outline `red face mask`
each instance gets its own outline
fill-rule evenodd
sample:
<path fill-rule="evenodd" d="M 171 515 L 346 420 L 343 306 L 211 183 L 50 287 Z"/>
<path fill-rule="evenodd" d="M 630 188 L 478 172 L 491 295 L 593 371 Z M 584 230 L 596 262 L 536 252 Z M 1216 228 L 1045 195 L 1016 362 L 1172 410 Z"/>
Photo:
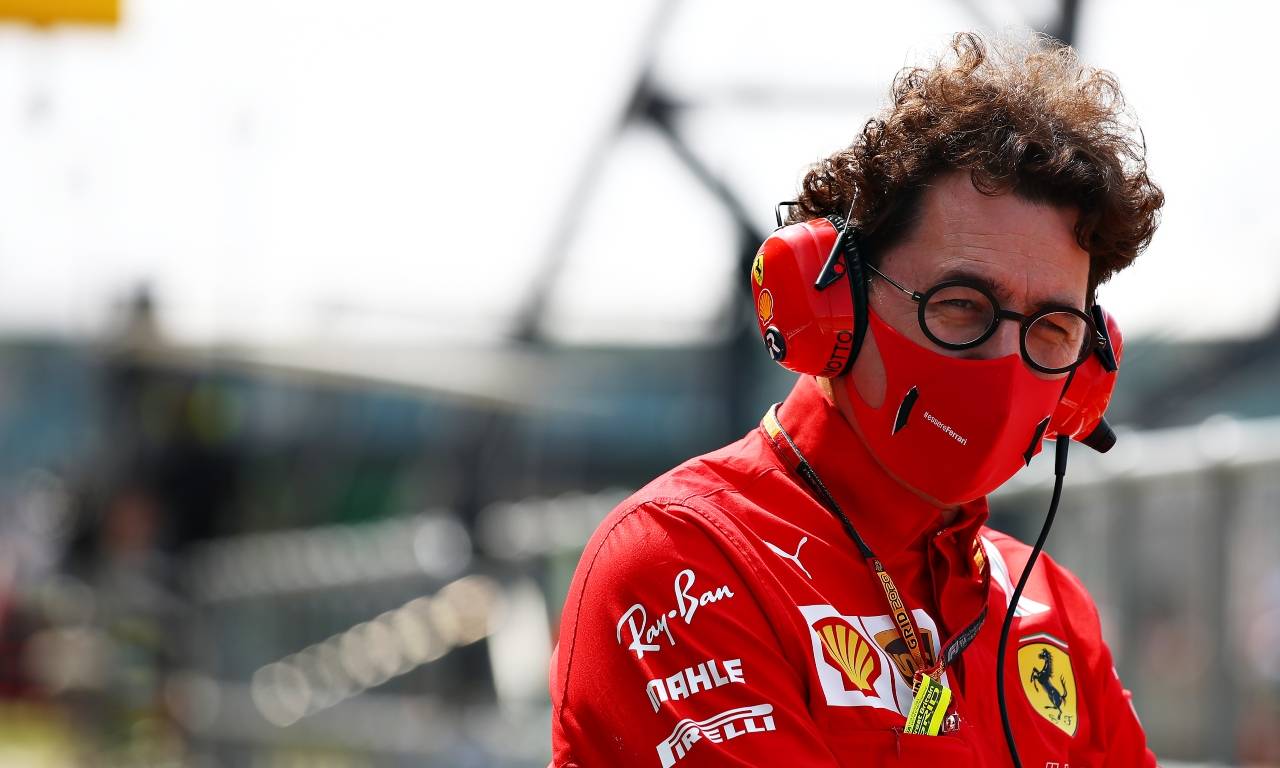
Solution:
<path fill-rule="evenodd" d="M 1045 379 L 1035 375 L 1018 354 L 991 360 L 954 358 L 921 346 L 897 332 L 871 311 L 868 325 L 884 364 L 886 381 L 885 398 L 879 409 L 866 404 L 849 375 L 842 376 L 863 440 L 882 466 L 903 482 L 945 505 L 954 505 L 982 497 L 999 487 L 1040 451 L 1043 434 L 1063 390 L 1064 379 Z"/>

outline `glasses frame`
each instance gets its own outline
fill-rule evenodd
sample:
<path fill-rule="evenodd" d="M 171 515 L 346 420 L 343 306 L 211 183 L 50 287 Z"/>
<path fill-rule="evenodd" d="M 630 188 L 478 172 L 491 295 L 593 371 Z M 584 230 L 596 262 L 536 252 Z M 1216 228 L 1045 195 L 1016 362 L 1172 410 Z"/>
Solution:
<path fill-rule="evenodd" d="M 949 350 L 966 350 L 980 346 L 993 336 L 1002 319 L 1017 320 L 1020 328 L 1020 352 L 1025 363 L 1038 372 L 1052 375 L 1068 373 L 1087 360 L 1091 353 L 1106 347 L 1106 340 L 1099 331 L 1093 319 L 1087 312 L 1069 306 L 1049 305 L 1029 315 L 1002 308 L 994 295 L 982 284 L 972 280 L 958 279 L 941 282 L 923 293 L 906 288 L 870 264 L 865 264 L 869 270 L 903 293 L 918 305 L 918 322 L 925 336 L 936 345 Z M 926 321 L 925 312 L 929 299 L 941 290 L 954 287 L 964 287 L 978 291 L 990 302 L 994 311 L 991 322 L 986 331 L 973 341 L 958 343 L 947 342 L 934 335 L 930 330 Z M 1043 317 L 1062 312 L 1071 314 L 1086 322 L 1085 342 L 1076 360 L 1068 366 L 1053 368 L 1042 366 L 1032 358 L 1027 349 L 1027 336 L 1030 326 Z"/>

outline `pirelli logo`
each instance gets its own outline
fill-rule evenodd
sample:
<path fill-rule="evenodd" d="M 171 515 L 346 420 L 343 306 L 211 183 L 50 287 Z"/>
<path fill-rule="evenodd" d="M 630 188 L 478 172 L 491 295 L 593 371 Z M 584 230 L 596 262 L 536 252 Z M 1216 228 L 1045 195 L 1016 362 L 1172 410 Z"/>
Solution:
<path fill-rule="evenodd" d="M 717 745 L 748 734 L 776 731 L 772 704 L 763 703 L 758 705 L 727 710 L 704 720 L 681 719 L 669 737 L 657 745 L 656 750 L 663 768 L 670 768 L 685 757 L 694 746 L 704 740 Z"/>

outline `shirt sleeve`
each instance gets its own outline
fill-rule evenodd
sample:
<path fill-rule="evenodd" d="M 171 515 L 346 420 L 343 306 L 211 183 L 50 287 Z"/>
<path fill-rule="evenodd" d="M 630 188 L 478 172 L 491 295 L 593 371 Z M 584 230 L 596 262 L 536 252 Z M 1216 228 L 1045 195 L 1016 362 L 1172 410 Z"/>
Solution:
<path fill-rule="evenodd" d="M 1089 755 L 1079 755 L 1080 764 L 1098 765 L 1104 768 L 1157 767 L 1156 757 L 1147 747 L 1145 733 L 1140 722 L 1129 691 L 1124 688 L 1113 663 L 1112 655 L 1101 634 L 1101 623 L 1096 606 L 1078 578 L 1065 569 L 1061 569 L 1073 587 L 1076 604 L 1071 614 L 1080 617 L 1077 628 L 1084 640 L 1082 647 L 1086 649 L 1085 668 L 1094 694 L 1090 696 L 1091 719 L 1097 726 L 1087 747 Z M 1073 764 L 1078 759 L 1073 755 Z"/>
<path fill-rule="evenodd" d="M 1157 764 L 1155 755 L 1147 748 L 1145 734 L 1132 701 L 1131 693 L 1124 688 L 1113 664 L 1111 655 L 1105 643 L 1099 642 L 1100 652 L 1096 667 L 1092 670 L 1094 679 L 1100 681 L 1102 690 L 1096 722 L 1107 724 L 1097 731 L 1102 743 L 1096 746 L 1104 757 L 1102 765 L 1109 767 L 1138 766 L 1145 768 L 1155 768 Z"/>
<path fill-rule="evenodd" d="M 758 592 L 764 588 L 751 560 L 738 552 L 724 523 L 683 505 L 646 503 L 620 514 L 616 511 L 592 539 L 579 564 L 564 608 L 555 667 L 551 672 L 554 766 L 650 766 L 692 768 L 703 766 L 776 766 L 784 763 L 825 768 L 838 765 L 809 714 L 804 670 L 794 666 L 775 627 L 769 622 Z"/>

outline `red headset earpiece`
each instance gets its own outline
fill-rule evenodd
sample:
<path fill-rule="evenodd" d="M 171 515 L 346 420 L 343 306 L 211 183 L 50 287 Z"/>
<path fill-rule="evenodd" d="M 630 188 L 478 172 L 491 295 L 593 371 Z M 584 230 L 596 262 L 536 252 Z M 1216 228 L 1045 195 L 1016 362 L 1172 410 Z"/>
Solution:
<path fill-rule="evenodd" d="M 851 232 L 846 236 L 843 222 L 833 223 L 833 217 L 816 219 L 781 227 L 766 240 L 754 258 L 750 275 L 758 327 L 769 355 L 782 366 L 795 373 L 831 377 L 845 372 L 861 343 L 860 328 L 865 328 L 865 320 L 859 321 L 865 311 L 865 286 L 860 259 Z"/>
<path fill-rule="evenodd" d="M 1119 365 L 1123 352 L 1123 336 L 1113 316 L 1095 304 L 1091 311 L 1103 343 L 1089 358 L 1076 369 L 1051 419 L 1044 438 L 1050 440 L 1062 435 L 1082 443 L 1100 452 L 1107 452 L 1116 443 L 1116 434 L 1103 418 L 1115 386 Z"/>

